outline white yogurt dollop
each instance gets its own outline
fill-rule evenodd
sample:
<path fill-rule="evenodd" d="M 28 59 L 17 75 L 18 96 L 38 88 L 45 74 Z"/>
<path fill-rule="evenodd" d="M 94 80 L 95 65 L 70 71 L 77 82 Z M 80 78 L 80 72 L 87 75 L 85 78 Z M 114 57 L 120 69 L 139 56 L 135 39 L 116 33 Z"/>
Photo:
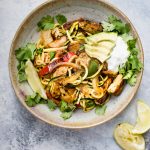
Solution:
<path fill-rule="evenodd" d="M 121 38 L 123 37 L 118 36 L 116 43 L 116 45 L 113 49 L 112 54 L 111 52 L 111 57 L 107 60 L 108 66 L 108 70 L 112 70 L 112 71 L 116 72 L 118 71 L 118 67 L 123 65 L 127 60 L 130 54 L 130 52 L 128 50 L 128 46 L 126 42 Z"/>

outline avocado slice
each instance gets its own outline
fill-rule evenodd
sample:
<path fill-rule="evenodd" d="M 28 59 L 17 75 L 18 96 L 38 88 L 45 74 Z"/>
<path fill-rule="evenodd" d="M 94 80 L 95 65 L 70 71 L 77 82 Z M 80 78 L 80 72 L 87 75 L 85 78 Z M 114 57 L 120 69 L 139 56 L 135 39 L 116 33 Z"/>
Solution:
<path fill-rule="evenodd" d="M 87 36 L 87 40 L 89 40 L 91 42 L 95 43 L 103 41 L 109 41 L 116 42 L 117 38 L 117 33 L 113 32 L 107 33 L 109 32 L 102 32 L 95 34 L 88 37 Z"/>
<path fill-rule="evenodd" d="M 86 44 L 85 45 L 85 49 L 87 49 L 93 52 L 97 52 L 102 53 L 108 55 L 110 53 L 111 49 L 109 49 L 103 46 L 93 46 Z"/>
<path fill-rule="evenodd" d="M 107 55 L 98 51 L 92 51 L 89 49 L 87 49 L 85 48 L 86 53 L 91 57 L 96 58 L 101 62 L 103 63 L 103 62 L 109 58 L 109 55 Z"/>
<path fill-rule="evenodd" d="M 109 41 L 102 41 L 98 43 L 98 46 L 104 47 L 108 49 L 113 49 L 115 46 L 115 42 Z"/>

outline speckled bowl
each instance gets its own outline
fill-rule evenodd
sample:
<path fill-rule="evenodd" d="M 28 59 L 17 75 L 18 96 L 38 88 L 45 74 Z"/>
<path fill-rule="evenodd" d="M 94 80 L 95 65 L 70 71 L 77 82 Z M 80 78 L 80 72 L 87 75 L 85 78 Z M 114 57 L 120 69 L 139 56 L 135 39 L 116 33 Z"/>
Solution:
<path fill-rule="evenodd" d="M 142 71 L 138 76 L 137 84 L 133 87 L 126 85 L 121 95 L 117 97 L 112 97 L 110 101 L 107 105 L 107 110 L 104 116 L 97 116 L 94 112 L 94 110 L 86 113 L 84 113 L 80 110 L 76 111 L 71 118 L 65 121 L 60 117 L 60 112 L 58 109 L 54 111 L 50 111 L 47 106 L 43 105 L 39 105 L 32 108 L 28 107 L 24 101 L 25 99 L 25 95 L 28 95 L 32 93 L 32 91 L 28 84 L 29 83 L 24 83 L 20 84 L 17 79 L 17 61 L 15 57 L 15 49 L 21 46 L 26 44 L 28 42 L 33 42 L 37 41 L 38 36 L 37 27 L 37 23 L 43 16 L 48 15 L 55 15 L 60 13 L 65 15 L 68 19 L 68 21 L 76 19 L 82 17 L 92 20 L 99 21 L 99 22 L 105 19 L 110 15 L 115 15 L 121 19 L 125 22 L 130 24 L 133 36 L 137 38 L 137 45 L 140 50 L 140 58 L 143 63 L 143 52 L 141 43 L 138 35 L 135 29 L 129 19 L 119 10 L 117 8 L 106 2 L 101 0 L 55 0 L 53 1 L 49 1 L 41 5 L 31 12 L 25 19 L 17 31 L 12 43 L 10 51 L 9 62 L 9 69 L 11 81 L 16 94 L 19 100 L 28 111 L 38 118 L 50 124 L 55 125 L 60 127 L 71 128 L 85 128 L 94 126 L 99 125 L 113 118 L 121 112 L 129 103 L 138 90 L 142 76 Z"/>

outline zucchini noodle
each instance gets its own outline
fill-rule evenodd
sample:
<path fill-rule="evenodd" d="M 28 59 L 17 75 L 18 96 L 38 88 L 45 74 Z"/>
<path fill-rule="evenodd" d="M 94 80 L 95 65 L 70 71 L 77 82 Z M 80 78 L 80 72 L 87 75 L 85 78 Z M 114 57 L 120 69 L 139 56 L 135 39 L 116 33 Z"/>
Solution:
<path fill-rule="evenodd" d="M 69 31 L 67 29 L 66 33 L 68 38 L 71 43 L 73 43 L 74 42 L 71 36 L 70 35 Z"/>
<path fill-rule="evenodd" d="M 61 50 L 64 50 L 68 47 L 66 46 L 62 46 L 64 47 L 54 48 L 48 48 L 42 50 L 45 52 L 49 52 Z"/>

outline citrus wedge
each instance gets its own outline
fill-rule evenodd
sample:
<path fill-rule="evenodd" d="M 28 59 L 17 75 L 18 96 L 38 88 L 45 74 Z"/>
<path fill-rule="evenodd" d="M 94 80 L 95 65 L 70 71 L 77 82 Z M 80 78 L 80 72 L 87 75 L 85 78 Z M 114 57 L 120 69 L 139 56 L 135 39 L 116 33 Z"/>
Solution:
<path fill-rule="evenodd" d="M 38 93 L 42 98 L 47 99 L 47 97 L 44 89 L 41 83 L 38 75 L 31 61 L 29 59 L 26 63 L 25 74 L 26 72 L 27 79 L 29 84 L 34 92 Z"/>
<path fill-rule="evenodd" d="M 141 134 L 146 132 L 146 131 L 150 129 L 150 107 L 142 101 L 138 101 L 137 109 L 138 115 L 137 121 L 135 126 L 132 131 L 132 133 L 137 134 Z"/>
<path fill-rule="evenodd" d="M 114 137 L 116 141 L 121 148 L 125 150 L 144 150 L 145 148 L 145 143 L 144 139 L 142 135 L 135 135 L 131 133 L 133 132 L 131 132 L 133 128 L 133 126 L 127 123 L 123 123 L 118 125 L 117 126 L 115 129 L 114 133 Z"/>

